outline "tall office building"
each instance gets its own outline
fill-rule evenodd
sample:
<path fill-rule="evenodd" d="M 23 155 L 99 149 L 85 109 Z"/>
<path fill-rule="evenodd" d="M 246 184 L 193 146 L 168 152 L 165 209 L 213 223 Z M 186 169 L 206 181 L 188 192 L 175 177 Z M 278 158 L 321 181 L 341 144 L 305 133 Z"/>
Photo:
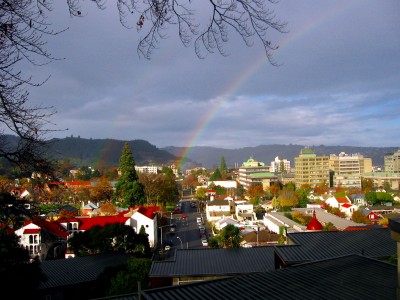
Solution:
<path fill-rule="evenodd" d="M 384 158 L 384 171 L 387 172 L 400 172 L 400 150 L 399 150 L 394 153 L 390 153 L 385 155 Z"/>
<path fill-rule="evenodd" d="M 322 156 L 317 156 L 314 151 L 310 148 L 303 148 L 300 153 L 298 157 L 295 157 L 295 182 L 298 187 L 304 184 L 308 184 L 314 187 L 319 184 L 325 182 L 329 184 L 329 176 L 330 172 L 329 167 L 329 156 L 324 155 Z"/>
<path fill-rule="evenodd" d="M 342 151 L 339 155 L 330 155 L 329 164 L 330 162 L 330 169 L 333 173 L 333 186 L 352 187 L 361 188 L 361 175 L 366 172 L 372 172 L 372 159 L 363 157 L 361 154 L 353 154 L 349 155 Z"/>

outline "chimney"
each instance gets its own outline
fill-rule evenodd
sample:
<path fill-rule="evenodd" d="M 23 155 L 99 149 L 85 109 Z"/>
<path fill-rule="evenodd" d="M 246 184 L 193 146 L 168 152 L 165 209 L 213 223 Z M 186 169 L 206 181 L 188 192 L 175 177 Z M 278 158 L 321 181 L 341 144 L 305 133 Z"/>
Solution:
<path fill-rule="evenodd" d="M 389 227 L 391 231 L 391 238 L 397 241 L 397 256 L 399 259 L 400 255 L 400 218 L 389 218 Z M 397 299 L 400 299 L 400 267 L 399 260 L 396 261 L 398 261 L 397 266 Z"/>

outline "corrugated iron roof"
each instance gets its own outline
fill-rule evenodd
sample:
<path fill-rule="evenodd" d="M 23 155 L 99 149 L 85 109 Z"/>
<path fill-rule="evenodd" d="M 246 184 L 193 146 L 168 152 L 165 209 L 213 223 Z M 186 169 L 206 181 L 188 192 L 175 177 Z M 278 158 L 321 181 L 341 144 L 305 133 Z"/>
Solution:
<path fill-rule="evenodd" d="M 276 299 L 306 299 L 310 300 L 317 299 L 333 300 L 342 299 L 396 299 L 397 269 L 395 265 L 389 264 L 357 255 L 352 255 L 343 257 L 299 265 L 294 267 L 266 272 L 201 282 L 171 287 L 153 289 L 142 291 L 140 297 L 136 294 L 109 297 L 106 299 L 131 300 L 141 299 L 146 300 L 173 300 L 177 299 L 194 300 L 205 299 L 210 300 L 231 299 L 235 300 L 250 299 L 265 299 L 269 300 Z"/>
<path fill-rule="evenodd" d="M 46 275 L 47 281 L 40 282 L 39 289 L 43 289 L 52 288 L 92 281 L 96 280 L 99 275 L 103 272 L 106 267 L 118 265 L 128 260 L 130 256 L 123 254 L 100 254 L 98 255 L 94 255 L 65 259 L 42 261 L 40 265 L 42 272 Z"/>
<path fill-rule="evenodd" d="M 230 276 L 238 274 L 244 274 L 248 273 L 261 272 L 274 269 L 274 247 L 256 247 L 252 248 L 220 249 L 176 249 L 174 260 L 162 261 L 154 261 L 151 267 L 149 277 L 167 277 L 190 276 L 204 276 L 208 275 L 219 276 Z"/>
<path fill-rule="evenodd" d="M 290 264 L 308 261 L 313 261 L 352 254 L 358 254 L 367 256 L 373 258 L 386 258 L 391 256 L 396 253 L 396 241 L 391 238 L 390 230 L 386 228 L 379 228 L 381 229 L 353 231 L 330 231 L 312 232 L 290 233 L 287 236 L 297 245 L 291 246 L 276 246 L 276 251 L 279 256 L 285 263 Z"/>

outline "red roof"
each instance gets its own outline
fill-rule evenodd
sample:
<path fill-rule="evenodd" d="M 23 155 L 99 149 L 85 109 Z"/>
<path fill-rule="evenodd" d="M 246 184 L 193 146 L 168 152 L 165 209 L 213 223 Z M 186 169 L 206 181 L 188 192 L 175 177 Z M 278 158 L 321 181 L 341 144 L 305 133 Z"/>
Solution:
<path fill-rule="evenodd" d="M 42 219 L 36 219 L 31 222 L 32 223 L 45 230 L 59 237 L 66 239 L 68 236 L 68 232 L 56 221 L 50 222 L 46 220 Z"/>
<path fill-rule="evenodd" d="M 79 230 L 87 230 L 93 227 L 94 226 L 98 225 L 103 227 L 107 224 L 113 224 L 117 223 L 124 224 L 131 217 L 115 216 L 100 216 L 98 217 L 86 218 L 84 217 L 79 219 L 81 223 L 80 227 L 79 225 Z"/>
<path fill-rule="evenodd" d="M 156 215 L 157 210 L 158 211 L 158 207 L 155 206 L 151 207 L 147 207 L 143 206 L 138 209 L 138 212 L 142 214 L 148 218 L 153 220 Z M 155 209 L 156 207 L 157 209 Z"/>
<path fill-rule="evenodd" d="M 321 223 L 317 220 L 315 210 L 314 210 L 312 219 L 311 220 L 308 224 L 307 226 L 307 230 L 318 231 L 322 231 L 323 229 L 323 227 Z"/>
<path fill-rule="evenodd" d="M 340 206 L 343 206 L 341 207 L 348 208 L 352 206 L 352 204 L 346 203 Z"/>
<path fill-rule="evenodd" d="M 40 229 L 38 228 L 34 228 L 36 229 L 25 229 L 23 233 L 24 234 L 36 234 L 40 233 Z"/>

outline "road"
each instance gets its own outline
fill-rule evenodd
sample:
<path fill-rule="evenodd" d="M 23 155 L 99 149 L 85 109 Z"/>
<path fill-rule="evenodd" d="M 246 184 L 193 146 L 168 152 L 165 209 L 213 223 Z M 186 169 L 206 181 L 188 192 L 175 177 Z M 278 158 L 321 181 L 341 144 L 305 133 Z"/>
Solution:
<path fill-rule="evenodd" d="M 204 248 L 201 243 L 200 234 L 196 220 L 196 219 L 199 214 L 197 208 L 190 205 L 191 201 L 189 200 L 184 200 L 180 202 L 181 204 L 181 214 L 176 215 L 172 215 L 173 217 L 170 224 L 176 224 L 175 232 L 170 232 L 170 227 L 168 226 L 163 228 L 163 242 L 170 240 L 173 244 L 172 248 L 168 251 L 164 251 L 162 259 L 166 259 L 173 256 L 173 252 L 178 248 L 188 249 L 199 248 Z M 186 220 L 181 216 L 186 215 Z M 205 214 L 203 213 L 203 217 L 205 220 Z"/>

